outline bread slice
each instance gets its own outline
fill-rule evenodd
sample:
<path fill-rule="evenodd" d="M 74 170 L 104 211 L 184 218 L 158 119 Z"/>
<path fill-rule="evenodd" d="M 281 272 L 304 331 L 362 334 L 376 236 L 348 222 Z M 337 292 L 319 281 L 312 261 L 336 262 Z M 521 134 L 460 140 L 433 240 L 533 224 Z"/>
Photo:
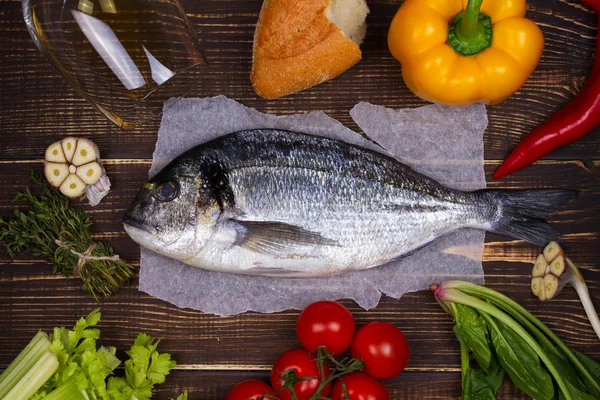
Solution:
<path fill-rule="evenodd" d="M 364 0 L 265 0 L 256 27 L 253 49 L 253 65 L 250 79 L 257 94 L 266 98 L 276 98 L 302 90 L 333 78 L 350 68 L 362 58 L 359 46 L 363 41 L 366 31 L 365 20 L 369 10 Z"/>

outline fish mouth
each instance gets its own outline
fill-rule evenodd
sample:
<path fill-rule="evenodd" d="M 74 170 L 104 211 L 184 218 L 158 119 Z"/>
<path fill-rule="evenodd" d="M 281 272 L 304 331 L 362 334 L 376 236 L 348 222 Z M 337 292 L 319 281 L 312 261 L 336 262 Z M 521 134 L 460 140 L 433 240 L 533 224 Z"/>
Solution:
<path fill-rule="evenodd" d="M 129 226 L 133 227 L 151 234 L 156 234 L 157 230 L 129 216 L 129 215 L 125 214 L 122 218 L 122 223 Z"/>

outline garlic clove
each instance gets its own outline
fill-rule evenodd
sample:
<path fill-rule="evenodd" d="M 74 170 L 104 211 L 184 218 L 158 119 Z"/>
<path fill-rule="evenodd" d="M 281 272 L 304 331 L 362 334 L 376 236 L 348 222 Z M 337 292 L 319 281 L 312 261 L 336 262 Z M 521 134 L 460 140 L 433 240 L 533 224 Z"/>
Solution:
<path fill-rule="evenodd" d="M 546 301 L 547 299 L 545 290 L 543 282 L 543 278 L 542 280 L 542 284 L 539 287 L 538 298 L 542 301 Z"/>
<path fill-rule="evenodd" d="M 565 259 L 564 261 L 564 257 L 561 253 L 561 255 L 558 255 L 555 259 L 550 262 L 550 272 L 556 276 L 559 277 L 563 274 L 566 268 Z"/>
<path fill-rule="evenodd" d="M 550 262 L 556 258 L 559 254 L 563 254 L 563 251 L 561 247 L 557 242 L 553 241 L 552 241 L 544 248 L 543 253 L 544 256 L 547 262 Z"/>
<path fill-rule="evenodd" d="M 546 298 L 549 300 L 553 298 L 557 293 L 558 292 L 559 280 L 555 275 L 551 274 L 548 274 L 544 276 L 543 281 L 543 286 L 545 293 Z"/>
<path fill-rule="evenodd" d="M 92 185 L 96 183 L 101 177 L 103 173 L 102 167 L 95 161 L 90 163 L 77 167 L 76 172 L 77 176 L 85 183 L 88 185 Z"/>
<path fill-rule="evenodd" d="M 537 296 L 539 295 L 540 289 L 543 285 L 543 278 L 541 277 L 533 277 L 531 281 L 531 290 L 534 295 Z"/>
<path fill-rule="evenodd" d="M 61 143 L 60 141 L 51 144 L 47 149 L 45 155 L 45 159 L 50 162 L 61 163 L 65 163 L 66 161 L 64 153 L 62 149 Z"/>
<path fill-rule="evenodd" d="M 66 160 L 66 161 L 71 162 L 72 159 L 76 149 L 77 143 L 77 139 L 73 137 L 68 137 L 64 139 L 63 139 L 61 143 L 62 147 Z"/>
<path fill-rule="evenodd" d="M 51 185 L 55 187 L 59 187 L 67 177 L 69 174 L 69 169 L 66 163 L 60 163 L 46 162 L 44 168 L 45 177 Z"/>
<path fill-rule="evenodd" d="M 86 184 L 75 174 L 71 174 L 67 176 L 67 177 L 61 185 L 59 189 L 61 193 L 68 197 L 74 198 L 79 197 L 83 194 L 86 188 Z"/>
<path fill-rule="evenodd" d="M 96 160 L 98 157 L 96 147 L 91 141 L 84 139 L 78 139 L 77 146 L 71 162 L 73 165 L 78 166 L 86 164 Z"/>
<path fill-rule="evenodd" d="M 532 272 L 532 277 L 542 277 L 546 272 L 547 267 L 548 265 L 543 255 L 544 254 L 540 254 L 536 259 Z"/>

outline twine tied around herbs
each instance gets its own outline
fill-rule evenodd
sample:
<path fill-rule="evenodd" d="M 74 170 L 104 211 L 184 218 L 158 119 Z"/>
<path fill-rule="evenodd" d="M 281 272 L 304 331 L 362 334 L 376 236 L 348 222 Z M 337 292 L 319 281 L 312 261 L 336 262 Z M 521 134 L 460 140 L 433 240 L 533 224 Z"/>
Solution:
<path fill-rule="evenodd" d="M 73 274 L 79 275 L 79 272 L 85 263 L 89 261 L 99 261 L 104 260 L 111 261 L 115 261 L 119 260 L 119 255 L 107 256 L 93 256 L 92 254 L 94 250 L 98 244 L 95 242 L 90 245 L 83 253 L 78 252 L 75 250 L 67 246 L 63 246 L 63 241 L 57 239 L 55 242 L 58 246 L 70 250 L 72 254 L 76 255 L 78 257 L 78 261 L 76 265 L 73 270 Z"/>

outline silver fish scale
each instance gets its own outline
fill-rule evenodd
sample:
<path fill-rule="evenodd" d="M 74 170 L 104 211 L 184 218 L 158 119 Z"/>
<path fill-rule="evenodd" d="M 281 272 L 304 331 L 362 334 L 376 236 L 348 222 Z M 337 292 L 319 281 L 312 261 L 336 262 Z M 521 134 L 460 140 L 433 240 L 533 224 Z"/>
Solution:
<path fill-rule="evenodd" d="M 288 249 L 289 253 L 280 255 L 283 259 L 293 254 L 316 259 L 315 263 L 333 273 L 352 268 L 366 268 L 375 266 L 415 249 L 446 233 L 474 222 L 467 214 L 474 208 L 461 199 L 463 194 L 445 188 L 387 157 L 358 148 L 341 146 L 336 142 L 308 136 L 276 131 L 253 132 L 238 137 L 233 149 L 226 142 L 215 148 L 215 156 L 226 170 L 235 203 L 233 209 L 227 210 L 226 216 L 248 221 L 275 221 L 301 227 L 333 241 L 336 245 L 300 246 Z M 249 262 L 247 253 L 232 256 L 243 258 Z M 323 275 L 323 271 L 312 270 L 315 275 Z M 237 253 L 238 249 L 222 250 Z M 204 155 L 210 157 L 210 153 L 205 150 Z"/>
<path fill-rule="evenodd" d="M 376 180 L 401 188 L 415 189 L 420 192 L 437 192 L 437 196 L 453 193 L 436 182 L 417 173 L 408 167 L 382 154 L 329 139 L 291 132 L 272 130 L 241 131 L 234 136 L 226 136 L 203 149 L 202 153 L 207 157 L 216 159 L 229 169 L 256 166 L 286 167 L 303 168 L 308 170 L 327 171 L 352 176 L 358 178 Z"/>
<path fill-rule="evenodd" d="M 381 184 L 376 181 L 358 179 L 329 172 L 291 168 L 254 167 L 230 170 L 229 178 L 235 199 L 235 213 L 240 219 L 252 221 L 274 221 L 288 223 L 322 235 L 326 239 L 332 240 L 338 245 L 328 246 L 327 253 L 338 262 L 345 260 L 343 268 L 351 266 L 373 266 L 419 247 L 435 238 L 452 230 L 464 222 L 464 207 L 442 202 L 430 196 L 425 203 L 421 194 Z M 313 248 L 311 255 L 320 257 L 318 249 Z"/>

